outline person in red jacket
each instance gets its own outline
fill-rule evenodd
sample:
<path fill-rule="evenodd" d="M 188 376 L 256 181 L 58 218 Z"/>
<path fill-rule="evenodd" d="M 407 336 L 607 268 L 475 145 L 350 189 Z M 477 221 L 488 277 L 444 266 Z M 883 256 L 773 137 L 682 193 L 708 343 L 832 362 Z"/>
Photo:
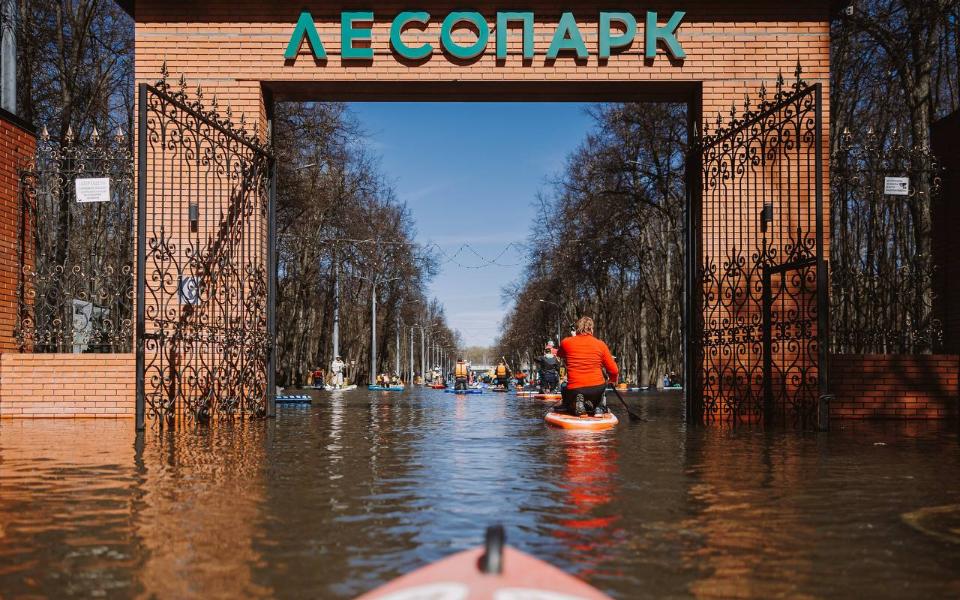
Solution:
<path fill-rule="evenodd" d="M 567 385 L 562 390 L 562 410 L 578 416 L 588 413 L 601 417 L 606 411 L 603 394 L 608 382 L 616 384 L 619 374 L 618 366 L 606 344 L 593 336 L 594 322 L 592 318 L 584 316 L 577 321 L 575 335 L 562 340 L 558 356 L 564 360 L 567 372 Z"/>

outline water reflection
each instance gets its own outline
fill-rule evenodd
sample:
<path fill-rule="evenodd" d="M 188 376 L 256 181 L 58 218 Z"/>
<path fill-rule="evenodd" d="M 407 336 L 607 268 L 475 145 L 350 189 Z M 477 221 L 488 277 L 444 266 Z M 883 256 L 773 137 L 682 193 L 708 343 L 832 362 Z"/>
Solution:
<path fill-rule="evenodd" d="M 559 432 L 565 455 L 564 477 L 560 486 L 566 493 L 565 504 L 567 514 L 558 521 L 553 533 L 570 551 L 570 557 L 577 566 L 577 575 L 586 579 L 594 579 L 603 573 L 602 567 L 623 537 L 617 525 L 621 516 L 610 509 L 610 504 L 618 494 L 617 479 L 618 465 L 617 461 L 616 438 L 608 432 L 575 432 Z"/>
<path fill-rule="evenodd" d="M 460 396 L 420 390 L 406 394 L 370 394 L 360 391 L 318 395 L 314 407 L 281 407 L 275 420 L 136 436 L 127 421 L 4 421 L 0 426 L 0 591 L 2 597 L 292 597 L 349 598 L 407 571 L 477 543 L 485 524 L 503 521 L 513 544 L 583 577 L 615 597 L 960 597 L 960 547 L 907 525 L 900 516 L 926 507 L 960 504 L 960 450 L 955 431 L 924 425 L 860 425 L 823 436 L 685 428 L 679 397 L 648 395 L 636 401 L 650 422 L 587 435 L 548 429 L 542 423 L 543 403 L 510 395 Z"/>

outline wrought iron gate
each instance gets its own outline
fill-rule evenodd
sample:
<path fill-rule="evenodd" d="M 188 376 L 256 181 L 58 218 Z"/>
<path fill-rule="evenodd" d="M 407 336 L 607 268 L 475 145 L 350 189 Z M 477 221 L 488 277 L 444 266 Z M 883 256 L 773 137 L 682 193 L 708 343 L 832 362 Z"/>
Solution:
<path fill-rule="evenodd" d="M 823 187 L 821 87 L 802 82 L 798 69 L 796 82 L 786 87 L 781 77 L 771 98 L 762 88 L 758 105 L 752 108 L 748 100 L 740 114 L 733 107 L 725 127 L 718 118 L 715 129 L 701 139 L 702 181 L 701 246 L 699 272 L 701 315 L 698 355 L 694 360 L 699 369 L 692 404 L 705 421 L 785 423 L 807 428 L 816 424 L 818 402 L 825 388 L 824 358 L 827 327 L 827 287 L 823 253 Z"/>
<path fill-rule="evenodd" d="M 163 79 L 154 86 L 139 85 L 137 296 L 137 391 L 138 427 L 143 427 L 145 416 L 162 425 L 182 419 L 207 420 L 229 416 L 265 416 L 272 407 L 273 384 L 274 226 L 273 159 L 270 152 L 241 127 L 234 127 L 228 111 L 226 118 L 204 107 L 200 90 L 191 101 L 182 82 L 176 91 Z"/>

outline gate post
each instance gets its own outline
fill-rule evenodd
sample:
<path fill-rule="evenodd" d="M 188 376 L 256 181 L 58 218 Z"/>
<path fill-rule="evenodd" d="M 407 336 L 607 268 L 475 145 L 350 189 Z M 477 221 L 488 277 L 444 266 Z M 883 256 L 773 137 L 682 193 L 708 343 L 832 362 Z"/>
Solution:
<path fill-rule="evenodd" d="M 276 228 L 276 201 L 277 177 L 276 160 L 272 155 L 269 161 L 269 175 L 270 181 L 269 188 L 267 224 L 267 331 L 267 417 L 275 417 L 276 383 L 276 317 L 277 271 Z"/>
<path fill-rule="evenodd" d="M 829 288 L 827 262 L 824 257 L 823 218 L 823 159 L 822 118 L 822 86 L 818 82 L 815 86 L 816 120 L 817 125 L 815 134 L 816 208 L 817 281 L 819 360 L 819 367 L 818 371 L 819 383 L 818 429 L 825 431 L 829 430 L 829 399 L 825 400 L 829 393 L 829 347 L 830 341 L 829 320 Z"/>
<path fill-rule="evenodd" d="M 772 378 L 773 370 L 772 347 L 772 279 L 770 267 L 764 265 L 762 271 L 762 337 L 763 359 L 763 418 L 765 427 L 773 423 L 773 385 Z"/>
<path fill-rule="evenodd" d="M 685 237 L 685 269 L 683 334 L 684 356 L 684 388 L 686 421 L 690 423 L 701 422 L 703 418 L 703 390 L 702 381 L 703 367 L 702 344 L 702 326 L 703 312 L 700 298 L 701 284 L 698 277 L 700 261 L 700 231 L 702 216 L 702 184 L 703 156 L 700 141 L 702 122 L 702 86 L 698 85 L 687 103 L 687 136 L 688 150 L 685 167 L 686 192 Z"/>
<path fill-rule="evenodd" d="M 138 165 L 137 218 L 137 260 L 135 348 L 136 354 L 136 431 L 142 431 L 145 427 L 145 397 L 144 360 L 145 308 L 146 228 L 147 128 L 146 118 L 147 108 L 147 85 L 141 82 L 138 86 L 138 150 L 137 161 Z"/>

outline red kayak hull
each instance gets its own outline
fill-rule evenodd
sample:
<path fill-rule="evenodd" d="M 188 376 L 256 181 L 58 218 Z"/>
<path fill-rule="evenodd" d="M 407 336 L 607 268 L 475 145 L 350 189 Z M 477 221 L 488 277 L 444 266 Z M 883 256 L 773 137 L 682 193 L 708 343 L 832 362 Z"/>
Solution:
<path fill-rule="evenodd" d="M 562 395 L 558 393 L 544 393 L 542 394 L 537 394 L 533 396 L 535 399 L 544 400 L 558 401 L 562 399 Z"/>
<path fill-rule="evenodd" d="M 478 568 L 478 562 L 483 552 L 481 548 L 461 552 L 415 571 L 362 596 L 356 600 L 411 600 L 425 598 L 440 600 L 502 600 L 530 598 L 550 598 L 552 594 L 564 600 L 611 600 L 608 596 L 585 583 L 538 559 L 507 546 L 503 551 L 503 573 L 495 575 L 484 574 Z"/>
<path fill-rule="evenodd" d="M 586 415 L 578 417 L 564 413 L 550 412 L 544 418 L 548 424 L 565 429 L 580 430 L 589 430 L 594 431 L 611 429 L 617 425 L 619 421 L 615 415 L 609 412 L 600 417 L 586 416 Z"/>

